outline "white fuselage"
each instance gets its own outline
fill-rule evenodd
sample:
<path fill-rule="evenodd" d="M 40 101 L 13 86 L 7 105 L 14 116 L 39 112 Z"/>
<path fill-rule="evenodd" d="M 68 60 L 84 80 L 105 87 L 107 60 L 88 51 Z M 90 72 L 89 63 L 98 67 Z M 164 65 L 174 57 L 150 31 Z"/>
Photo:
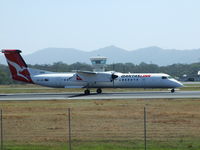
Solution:
<path fill-rule="evenodd" d="M 140 74 L 142 73 L 133 73 L 135 74 L 130 73 L 126 74 L 115 72 L 115 73 L 118 77 L 112 81 L 111 77 L 110 79 L 112 72 L 100 72 L 102 73 L 97 73 L 95 76 L 91 75 L 87 76 L 79 74 L 78 75 L 81 79 L 77 79 L 77 74 L 78 73 L 54 73 L 35 75 L 31 77 L 34 83 L 37 84 L 44 86 L 62 88 L 176 88 L 184 86 L 181 83 L 174 79 L 169 76 L 170 75 L 160 73 L 156 74 L 146 73 Z"/>

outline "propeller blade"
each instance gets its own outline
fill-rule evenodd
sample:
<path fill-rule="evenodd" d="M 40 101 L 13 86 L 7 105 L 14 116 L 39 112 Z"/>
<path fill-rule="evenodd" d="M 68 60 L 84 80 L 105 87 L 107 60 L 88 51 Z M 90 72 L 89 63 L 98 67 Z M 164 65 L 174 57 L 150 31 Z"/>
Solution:
<path fill-rule="evenodd" d="M 113 80 L 117 78 L 118 76 L 119 75 L 115 75 L 114 72 L 111 76 Z"/>
<path fill-rule="evenodd" d="M 114 72 L 111 76 L 113 84 L 113 88 L 114 86 L 114 81 L 118 76 L 119 75 L 115 75 Z"/>

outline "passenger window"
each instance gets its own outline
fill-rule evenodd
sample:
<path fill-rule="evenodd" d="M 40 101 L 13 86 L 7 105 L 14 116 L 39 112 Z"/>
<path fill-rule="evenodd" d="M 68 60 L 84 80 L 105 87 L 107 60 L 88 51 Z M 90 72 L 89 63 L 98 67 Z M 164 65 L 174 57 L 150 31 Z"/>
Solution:
<path fill-rule="evenodd" d="M 49 79 L 44 79 L 44 81 L 49 81 Z"/>
<path fill-rule="evenodd" d="M 167 79 L 167 77 L 166 76 L 162 76 L 162 79 Z"/>

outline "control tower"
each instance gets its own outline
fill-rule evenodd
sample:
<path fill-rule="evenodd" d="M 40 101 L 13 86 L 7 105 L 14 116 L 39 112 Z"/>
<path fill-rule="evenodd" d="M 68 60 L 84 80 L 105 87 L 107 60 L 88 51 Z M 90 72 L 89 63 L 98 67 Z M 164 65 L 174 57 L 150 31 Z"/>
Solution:
<path fill-rule="evenodd" d="M 105 70 L 106 63 L 107 59 L 106 57 L 98 56 L 94 57 L 91 57 L 90 59 L 93 67 L 93 71 L 96 72 L 104 72 Z"/>

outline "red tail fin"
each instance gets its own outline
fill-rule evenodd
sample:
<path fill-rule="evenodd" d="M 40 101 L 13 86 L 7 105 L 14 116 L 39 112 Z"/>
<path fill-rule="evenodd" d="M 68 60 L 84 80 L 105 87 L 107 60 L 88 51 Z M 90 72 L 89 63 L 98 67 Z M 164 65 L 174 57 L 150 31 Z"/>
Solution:
<path fill-rule="evenodd" d="M 12 49 L 5 49 L 1 51 L 3 52 L 1 53 L 4 53 L 5 57 L 6 57 L 8 65 L 12 75 L 12 78 L 15 80 L 31 83 L 33 83 L 33 81 L 32 80 L 26 64 L 24 60 L 23 59 L 20 54 L 21 52 L 20 50 Z"/>

